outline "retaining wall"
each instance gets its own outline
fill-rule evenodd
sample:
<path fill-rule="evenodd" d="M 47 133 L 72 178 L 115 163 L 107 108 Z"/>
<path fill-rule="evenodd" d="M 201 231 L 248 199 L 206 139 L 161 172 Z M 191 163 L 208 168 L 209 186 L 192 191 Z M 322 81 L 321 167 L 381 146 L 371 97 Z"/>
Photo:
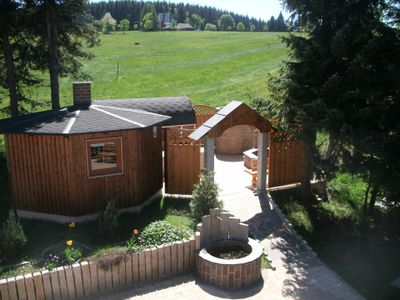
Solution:
<path fill-rule="evenodd" d="M 173 275 L 194 271 L 196 252 L 194 239 L 190 239 L 136 253 L 102 257 L 95 261 L 91 262 L 86 261 L 69 266 L 60 267 L 50 271 L 46 270 L 24 275 L 0 280 L 0 300 L 33 299 L 33 300 L 72 299 L 81 298 L 133 285 L 139 282 L 164 278 Z"/>

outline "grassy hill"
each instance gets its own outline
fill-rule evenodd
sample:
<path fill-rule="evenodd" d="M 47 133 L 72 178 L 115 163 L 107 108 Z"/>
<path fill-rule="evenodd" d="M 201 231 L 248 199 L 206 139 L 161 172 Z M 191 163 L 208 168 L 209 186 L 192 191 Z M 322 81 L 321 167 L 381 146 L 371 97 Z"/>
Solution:
<path fill-rule="evenodd" d="M 186 95 L 196 103 L 209 104 L 215 106 L 223 105 L 233 99 L 244 101 L 257 97 L 264 97 L 268 94 L 266 85 L 268 74 L 277 70 L 283 60 L 287 59 L 287 52 L 279 37 L 283 34 L 271 33 L 238 33 L 216 32 L 130 32 L 102 36 L 102 45 L 90 50 L 96 56 L 93 60 L 84 62 L 84 69 L 92 78 L 92 99 L 150 97 Z M 64 78 L 60 81 L 62 105 L 68 105 L 72 103 L 71 86 L 72 79 Z M 48 80 L 46 76 L 45 86 L 32 91 L 32 97 L 44 100 L 49 99 L 50 95 Z M 117 63 L 120 65 L 119 79 L 116 73 Z"/>

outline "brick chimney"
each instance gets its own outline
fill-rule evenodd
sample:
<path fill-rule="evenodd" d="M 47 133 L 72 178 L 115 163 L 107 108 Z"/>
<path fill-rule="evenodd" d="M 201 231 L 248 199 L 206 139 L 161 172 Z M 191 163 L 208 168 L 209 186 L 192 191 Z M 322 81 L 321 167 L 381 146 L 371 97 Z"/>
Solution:
<path fill-rule="evenodd" d="M 73 82 L 73 104 L 76 105 L 85 105 L 89 106 L 91 103 L 91 83 L 92 82 L 89 81 L 85 82 Z"/>

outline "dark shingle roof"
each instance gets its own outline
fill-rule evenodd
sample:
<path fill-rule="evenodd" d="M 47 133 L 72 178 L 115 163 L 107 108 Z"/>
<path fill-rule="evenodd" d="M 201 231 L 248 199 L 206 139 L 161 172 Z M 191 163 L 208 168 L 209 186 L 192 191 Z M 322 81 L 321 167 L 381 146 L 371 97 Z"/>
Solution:
<path fill-rule="evenodd" d="M 73 106 L 55 111 L 49 111 L 34 113 L 28 115 L 0 120 L 0 133 L 17 133 L 65 135 L 134 129 L 146 128 L 161 123 L 165 125 L 191 124 L 195 123 L 195 115 L 193 107 L 189 99 L 185 97 L 178 97 L 176 98 L 127 99 L 125 100 L 113 100 L 93 101 L 90 106 Z"/>
<path fill-rule="evenodd" d="M 101 100 L 97 100 L 92 102 L 94 104 L 125 108 L 138 109 L 144 110 L 150 112 L 170 116 L 171 118 L 170 120 L 164 123 L 164 125 L 171 125 L 196 124 L 196 117 L 193 105 L 189 98 L 182 96 L 184 97 L 174 97 L 152 98 L 130 99 Z"/>

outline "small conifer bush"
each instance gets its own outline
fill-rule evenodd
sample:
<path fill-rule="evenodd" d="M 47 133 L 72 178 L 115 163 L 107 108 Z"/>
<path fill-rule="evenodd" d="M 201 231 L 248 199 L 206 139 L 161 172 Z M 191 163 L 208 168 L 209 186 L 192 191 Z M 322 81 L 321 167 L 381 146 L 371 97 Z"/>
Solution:
<path fill-rule="evenodd" d="M 209 210 L 212 208 L 218 208 L 222 209 L 223 206 L 222 201 L 218 200 L 218 186 L 214 182 L 214 172 L 203 171 L 200 177 L 199 182 L 194 188 L 190 205 L 191 216 L 194 222 L 196 223 L 200 221 L 202 216 L 209 214 Z"/>
<path fill-rule="evenodd" d="M 18 219 L 14 210 L 10 210 L 7 220 L 4 223 L 0 231 L 0 252 L 4 258 L 13 258 L 19 256 L 22 252 L 27 242 L 27 239 L 24 232 L 22 227 Z"/>
<path fill-rule="evenodd" d="M 107 205 L 105 209 L 101 214 L 99 218 L 99 229 L 102 234 L 106 237 L 110 237 L 115 233 L 118 226 L 118 214 L 117 210 L 115 206 L 115 202 L 116 201 L 112 200 L 107 203 Z"/>

